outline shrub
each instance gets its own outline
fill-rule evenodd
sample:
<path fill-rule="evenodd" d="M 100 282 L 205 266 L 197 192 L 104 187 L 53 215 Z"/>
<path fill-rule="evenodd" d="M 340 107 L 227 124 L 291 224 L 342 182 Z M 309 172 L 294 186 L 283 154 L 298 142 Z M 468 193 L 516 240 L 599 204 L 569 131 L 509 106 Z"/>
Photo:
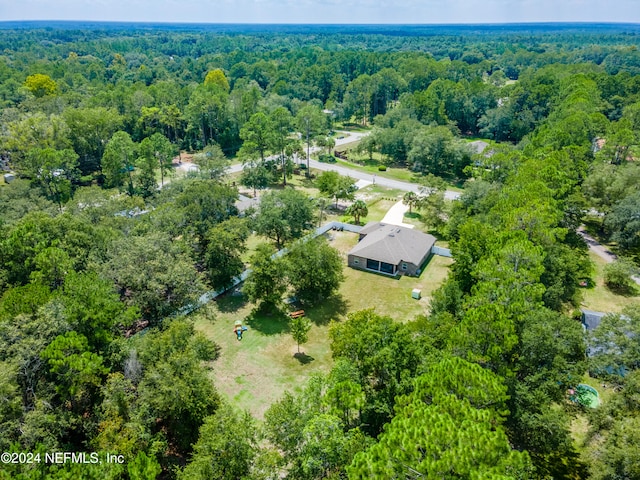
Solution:
<path fill-rule="evenodd" d="M 379 165 L 378 167 L 378 171 L 386 171 L 387 169 L 388 168 L 384 165 Z"/>
<path fill-rule="evenodd" d="M 606 285 L 611 289 L 622 291 L 631 291 L 634 289 L 635 283 L 631 278 L 632 275 L 636 273 L 637 269 L 635 265 L 631 260 L 624 258 L 620 258 L 604 267 L 604 280 Z"/>
<path fill-rule="evenodd" d="M 332 155 L 326 154 L 320 154 L 319 157 L 319 161 L 323 163 L 334 163 L 336 162 L 336 158 Z"/>

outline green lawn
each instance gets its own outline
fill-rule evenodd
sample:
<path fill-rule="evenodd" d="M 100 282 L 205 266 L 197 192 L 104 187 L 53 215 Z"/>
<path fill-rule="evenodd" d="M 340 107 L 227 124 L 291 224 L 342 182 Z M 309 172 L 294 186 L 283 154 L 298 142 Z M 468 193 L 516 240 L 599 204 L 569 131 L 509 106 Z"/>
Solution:
<path fill-rule="evenodd" d="M 397 198 L 379 198 L 367 203 L 368 211 L 368 216 L 361 220 L 362 224 L 372 221 L 381 221 L 384 217 L 390 208 L 400 200 Z"/>
<path fill-rule="evenodd" d="M 582 379 L 581 383 L 588 385 L 596 389 L 598 392 L 601 405 L 610 402 L 613 397 L 618 394 L 614 390 L 614 385 L 607 384 L 600 379 L 591 377 L 587 372 Z"/>
<path fill-rule="evenodd" d="M 305 308 L 307 316 L 312 322 L 308 343 L 301 346 L 302 356 L 296 355 L 297 348 L 288 331 L 288 320 L 286 316 L 254 314 L 253 305 L 248 303 L 238 294 L 229 294 L 214 302 L 192 315 L 197 329 L 219 345 L 221 349 L 220 357 L 213 364 L 212 378 L 219 392 L 237 407 L 248 410 L 257 418 L 262 418 L 266 409 L 286 391 L 298 391 L 313 373 L 330 371 L 332 363 L 328 335 L 328 323 L 333 319 L 340 321 L 347 313 L 367 308 L 375 308 L 377 312 L 403 322 L 427 312 L 430 293 L 445 280 L 451 260 L 441 257 L 432 257 L 420 278 L 403 277 L 396 279 L 352 269 L 346 266 L 346 254 L 357 242 L 357 234 L 345 232 L 331 231 L 326 234 L 331 245 L 342 253 L 345 259 L 345 279 L 337 296 L 314 308 Z M 250 328 L 238 342 L 232 328 L 235 320 L 242 320 Z M 411 299 L 412 288 L 420 288 L 424 297 L 420 300 Z"/>
<path fill-rule="evenodd" d="M 258 245 L 262 243 L 270 243 L 272 242 L 268 239 L 259 235 L 252 233 L 247 240 L 246 245 L 247 249 L 245 253 L 241 257 L 242 261 L 247 265 L 251 256 L 255 251 Z"/>
<path fill-rule="evenodd" d="M 425 232 L 429 232 L 428 226 L 423 220 L 422 215 L 414 210 L 412 213 L 406 212 L 405 213 L 403 218 L 403 222 L 412 225 L 419 230 Z"/>
<path fill-rule="evenodd" d="M 586 414 L 580 413 L 575 416 L 572 420 L 570 425 L 570 429 L 571 435 L 573 439 L 575 448 L 579 452 L 583 451 L 588 439 L 588 435 L 590 428 L 590 424 Z"/>
<path fill-rule="evenodd" d="M 226 296 L 194 315 L 196 328 L 220 346 L 220 357 L 214 362 L 212 375 L 216 388 L 235 406 L 249 411 L 258 418 L 262 418 L 267 408 L 287 390 L 298 390 L 313 372 L 325 372 L 330 369 L 331 359 L 327 335 L 329 318 L 324 318 L 312 327 L 309 333 L 309 342 L 301 347 L 304 356 L 296 357 L 297 347 L 288 332 L 287 318 L 283 317 L 252 314 L 253 305 L 244 303 L 242 297 Z M 238 341 L 233 331 L 235 320 L 242 320 L 250 329 L 244 333 L 242 341 Z M 318 320 L 319 316 L 309 314 L 310 318 Z"/>
<path fill-rule="evenodd" d="M 386 171 L 379 171 L 377 162 L 367 163 L 363 165 L 338 159 L 336 163 L 345 167 L 381 177 L 407 182 L 412 183 L 416 183 L 416 178 L 414 173 L 404 168 L 400 168 L 388 167 Z"/>
<path fill-rule="evenodd" d="M 337 132 L 341 130 L 345 131 L 366 132 L 371 130 L 371 127 L 367 126 L 363 126 L 361 123 L 349 122 L 344 123 L 338 122 L 334 125 L 334 129 L 336 132 L 337 137 L 341 134 Z"/>
<path fill-rule="evenodd" d="M 342 290 L 345 297 L 349 299 L 348 304 L 350 312 L 368 308 L 375 308 L 376 312 L 383 315 L 387 315 L 401 322 L 412 320 L 418 315 L 427 314 L 431 293 L 441 285 L 447 277 L 449 266 L 454 262 L 450 259 L 433 255 L 421 276 L 417 278 L 402 276 L 398 279 L 392 278 L 374 273 L 347 268 L 345 272 L 346 279 Z M 414 288 L 422 290 L 422 299 L 416 300 L 411 298 L 411 293 Z"/>
<path fill-rule="evenodd" d="M 368 202 L 379 198 L 391 198 L 395 199 L 400 200 L 406 192 L 402 190 L 398 189 L 393 189 L 377 184 L 371 184 L 358 190 L 355 196 Z"/>
<path fill-rule="evenodd" d="M 408 182 L 414 182 L 415 174 L 407 169 L 403 168 L 388 167 L 386 171 L 379 171 L 378 168 L 382 163 L 382 155 L 378 153 L 374 153 L 372 159 L 369 159 L 368 154 L 359 154 L 355 153 L 355 149 L 360 141 L 353 142 L 336 147 L 336 151 L 341 152 L 348 151 L 350 161 L 346 161 L 338 158 L 336 163 L 344 167 L 382 177 Z"/>
<path fill-rule="evenodd" d="M 603 312 L 610 312 L 617 313 L 621 312 L 624 307 L 630 305 L 640 306 L 640 295 L 630 296 L 619 295 L 610 290 L 604 283 L 603 269 L 606 263 L 601 257 L 589 251 L 589 255 L 595 267 L 593 277 L 595 285 L 583 289 L 583 299 L 581 303 L 581 308 Z"/>
<path fill-rule="evenodd" d="M 367 308 L 375 308 L 378 313 L 388 315 L 397 320 L 404 321 L 411 320 L 417 315 L 426 313 L 428 308 L 431 293 L 441 285 L 447 277 L 449 266 L 453 263 L 453 259 L 433 255 L 419 278 L 401 276 L 399 279 L 346 267 L 344 273 L 346 277 L 341 292 L 347 303 L 348 311 L 355 311 Z M 330 244 L 342 253 L 346 261 L 346 254 L 358 242 L 358 235 L 346 232 L 335 232 L 331 231 L 325 235 L 331 239 Z M 411 291 L 415 288 L 422 290 L 422 300 L 411 299 Z"/>
<path fill-rule="evenodd" d="M 589 441 L 594 441 L 594 439 L 589 437 L 589 432 L 591 426 L 588 413 L 580 413 L 575 417 L 571 423 L 570 429 L 576 448 L 579 452 L 583 452 Z M 596 378 L 592 378 L 587 372 L 582 379 L 581 383 L 588 385 L 598 390 L 601 406 L 611 401 L 614 396 L 618 394 L 611 385 Z"/>

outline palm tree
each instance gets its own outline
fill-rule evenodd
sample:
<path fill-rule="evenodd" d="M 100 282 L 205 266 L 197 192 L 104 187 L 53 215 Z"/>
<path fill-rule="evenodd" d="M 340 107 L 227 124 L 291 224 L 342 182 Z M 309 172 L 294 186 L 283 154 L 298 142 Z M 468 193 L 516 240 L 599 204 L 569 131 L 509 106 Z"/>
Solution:
<path fill-rule="evenodd" d="M 403 197 L 403 201 L 402 199 L 403 204 L 408 205 L 409 207 L 409 214 L 413 213 L 412 212 L 412 208 L 417 206 L 418 205 L 420 201 L 420 197 L 415 193 L 411 191 L 408 191 Z"/>
<path fill-rule="evenodd" d="M 356 200 L 346 211 L 347 214 L 353 216 L 356 224 L 359 225 L 361 217 L 366 217 L 368 214 L 368 210 L 367 206 L 365 202 L 361 200 Z"/>

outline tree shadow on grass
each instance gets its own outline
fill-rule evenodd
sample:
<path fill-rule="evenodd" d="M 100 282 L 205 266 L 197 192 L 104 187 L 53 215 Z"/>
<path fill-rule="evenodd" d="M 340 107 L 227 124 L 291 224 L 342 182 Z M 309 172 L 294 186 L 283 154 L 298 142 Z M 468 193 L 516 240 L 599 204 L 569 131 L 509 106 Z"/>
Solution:
<path fill-rule="evenodd" d="M 220 312 L 227 313 L 232 313 L 237 311 L 244 307 L 247 303 L 246 297 L 240 293 L 236 292 L 234 288 L 230 291 L 222 295 L 216 299 L 216 304 Z"/>
<path fill-rule="evenodd" d="M 626 297 L 628 298 L 638 296 L 639 292 L 638 288 L 636 288 L 634 284 L 624 285 L 610 285 L 605 283 L 605 287 L 611 292 L 617 295 Z"/>
<path fill-rule="evenodd" d="M 296 353 L 293 355 L 295 359 L 297 359 L 301 364 L 306 365 L 310 363 L 315 360 L 315 358 L 306 354 L 307 353 L 301 352 L 300 353 Z"/>
<path fill-rule="evenodd" d="M 309 188 L 315 188 L 316 186 L 314 181 L 305 174 L 306 170 L 305 170 L 301 172 L 301 178 L 300 183 L 302 187 Z"/>
<path fill-rule="evenodd" d="M 255 309 L 246 317 L 245 322 L 250 328 L 258 331 L 266 335 L 273 335 L 283 333 L 287 333 L 289 330 L 289 318 L 285 313 L 278 310 L 273 310 L 269 311 L 264 309 Z"/>
<path fill-rule="evenodd" d="M 332 320 L 337 319 L 337 317 L 346 315 L 348 308 L 348 301 L 344 299 L 342 295 L 333 295 L 315 306 L 305 309 L 306 316 L 316 325 L 326 325 Z"/>

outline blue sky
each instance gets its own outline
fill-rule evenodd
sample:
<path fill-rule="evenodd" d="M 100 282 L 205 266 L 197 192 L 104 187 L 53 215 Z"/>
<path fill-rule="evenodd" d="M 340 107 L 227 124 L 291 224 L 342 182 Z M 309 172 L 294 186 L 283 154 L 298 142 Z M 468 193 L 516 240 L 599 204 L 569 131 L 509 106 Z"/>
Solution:
<path fill-rule="evenodd" d="M 0 0 L 0 20 L 82 20 L 226 23 L 471 23 L 544 22 L 554 21 L 599 22 L 640 22 L 640 0 L 398 0 L 394 1 L 384 0 Z"/>

